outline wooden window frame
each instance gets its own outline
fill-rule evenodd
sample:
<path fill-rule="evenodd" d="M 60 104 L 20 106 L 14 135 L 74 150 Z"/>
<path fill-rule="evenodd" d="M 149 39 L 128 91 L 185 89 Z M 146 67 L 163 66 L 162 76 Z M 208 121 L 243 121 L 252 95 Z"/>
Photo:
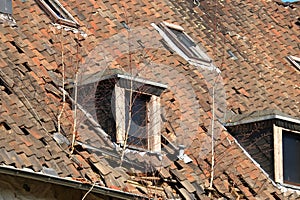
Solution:
<path fill-rule="evenodd" d="M 291 132 L 295 134 L 300 134 L 300 132 L 298 131 L 288 129 L 273 125 L 274 141 L 274 172 L 275 182 L 285 185 L 296 187 L 298 188 L 300 186 L 300 182 L 299 184 L 286 183 L 284 179 L 284 175 L 283 156 L 283 131 L 286 131 Z"/>
<path fill-rule="evenodd" d="M 57 15 L 57 13 L 44 1 L 46 0 L 36 0 L 37 2 L 42 8 L 50 17 L 54 22 L 55 23 L 62 25 L 68 26 L 74 28 L 78 28 L 79 26 L 79 24 L 74 18 L 61 4 L 58 0 L 48 0 L 51 5 L 56 8 L 59 13 L 62 12 L 62 15 L 66 16 L 64 18 Z"/>
<path fill-rule="evenodd" d="M 163 86 L 157 94 L 152 93 L 144 92 L 138 88 L 132 89 L 125 87 L 120 81 L 116 83 L 114 91 L 114 105 L 116 125 L 116 143 L 123 146 L 125 141 L 126 133 L 126 102 L 126 92 L 130 92 L 149 96 L 149 99 L 147 103 L 147 123 L 146 127 L 147 141 L 147 147 L 139 147 L 135 145 L 131 145 L 125 144 L 129 148 L 143 151 L 147 151 L 159 153 L 161 152 L 161 111 L 160 94 L 167 86 Z M 136 80 L 128 80 L 125 81 L 131 81 L 135 82 Z M 157 86 L 150 86 L 154 88 Z M 138 83 L 142 85 L 144 83 Z"/>

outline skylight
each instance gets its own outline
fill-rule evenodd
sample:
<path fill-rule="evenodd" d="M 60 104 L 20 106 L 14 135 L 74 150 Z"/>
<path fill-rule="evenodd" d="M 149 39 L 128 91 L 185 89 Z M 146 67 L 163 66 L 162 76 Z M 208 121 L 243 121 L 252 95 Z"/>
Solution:
<path fill-rule="evenodd" d="M 198 64 L 202 65 L 211 66 L 212 61 L 205 53 L 195 42 L 192 38 L 185 33 L 183 28 L 182 27 L 178 25 L 172 24 L 165 22 L 163 22 L 157 25 L 153 23 L 151 25 L 156 29 L 166 42 L 171 49 L 172 49 L 186 60 L 192 64 L 198 65 Z"/>
<path fill-rule="evenodd" d="M 67 10 L 60 4 L 58 0 L 37 0 L 38 3 L 43 9 L 51 18 L 56 23 L 72 27 L 78 27 L 79 25 L 77 22 Z"/>
<path fill-rule="evenodd" d="M 295 56 L 287 56 L 287 58 L 299 71 L 300 69 L 300 58 Z"/>

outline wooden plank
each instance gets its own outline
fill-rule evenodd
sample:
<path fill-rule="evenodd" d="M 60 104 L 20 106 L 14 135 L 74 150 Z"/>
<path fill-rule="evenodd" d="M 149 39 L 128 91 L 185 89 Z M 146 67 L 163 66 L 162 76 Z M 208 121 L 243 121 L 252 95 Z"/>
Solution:
<path fill-rule="evenodd" d="M 273 129 L 274 145 L 274 166 L 275 182 L 282 183 L 283 183 L 283 157 L 282 150 L 283 152 L 282 145 L 282 128 L 275 125 L 273 125 Z"/>

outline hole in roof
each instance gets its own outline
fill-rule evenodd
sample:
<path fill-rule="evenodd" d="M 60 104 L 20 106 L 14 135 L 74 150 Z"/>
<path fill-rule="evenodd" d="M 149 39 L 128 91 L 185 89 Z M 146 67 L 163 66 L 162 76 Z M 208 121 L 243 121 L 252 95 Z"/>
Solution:
<path fill-rule="evenodd" d="M 252 188 L 245 180 L 242 176 L 243 175 L 237 175 L 237 176 L 243 185 L 243 186 L 247 187 L 250 193 L 255 197 L 257 194 Z"/>
<path fill-rule="evenodd" d="M 22 63 L 24 67 L 28 70 L 28 72 L 32 71 L 29 65 L 28 66 L 28 62 L 23 62 L 25 63 Z"/>
<path fill-rule="evenodd" d="M 24 53 L 24 51 L 13 41 L 9 42 L 17 49 L 18 53 Z"/>
<path fill-rule="evenodd" d="M 238 90 L 237 88 L 233 87 L 232 88 L 235 92 L 237 94 L 241 94 Z"/>
<path fill-rule="evenodd" d="M 45 138 L 43 137 L 39 139 L 46 147 L 48 145 Z"/>
<path fill-rule="evenodd" d="M 11 130 L 10 126 L 5 122 L 1 122 L 0 124 L 0 128 L 3 127 L 7 130 Z"/>
<path fill-rule="evenodd" d="M 277 192 L 272 192 L 271 194 L 275 199 L 276 200 L 281 200 L 281 198 L 275 193 Z"/>
<path fill-rule="evenodd" d="M 5 92 L 9 95 L 13 93 L 12 92 L 5 82 L 1 79 L 1 76 L 0 78 L 0 90 L 1 90 Z"/>
<path fill-rule="evenodd" d="M 166 132 L 166 133 L 170 133 L 171 131 L 167 128 L 165 128 Z"/>
<path fill-rule="evenodd" d="M 20 127 L 20 128 L 24 134 L 25 135 L 29 135 L 30 134 L 26 128 L 24 127 Z"/>
<path fill-rule="evenodd" d="M 203 125 L 199 126 L 206 132 L 209 130 Z"/>
<path fill-rule="evenodd" d="M 55 44 L 54 43 L 52 39 L 49 39 L 49 41 L 51 44 Z"/>

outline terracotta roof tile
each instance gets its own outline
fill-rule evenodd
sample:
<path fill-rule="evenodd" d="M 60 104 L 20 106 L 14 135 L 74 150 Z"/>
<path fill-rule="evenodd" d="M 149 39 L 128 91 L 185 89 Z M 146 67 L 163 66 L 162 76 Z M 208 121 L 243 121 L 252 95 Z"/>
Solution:
<path fill-rule="evenodd" d="M 107 1 L 100 2 L 91 0 L 77 2 L 66 0 L 61 3 L 69 10 L 82 25 L 80 29 L 86 31 L 88 37 L 77 36 L 70 31 L 65 31 L 62 39 L 60 30 L 54 27 L 46 14 L 34 3 L 24 2 L 18 5 L 14 2 L 14 16 L 19 27 L 15 29 L 0 24 L 1 51 L 0 58 L 1 78 L 6 81 L 13 94 L 1 93 L 1 114 L 0 121 L 5 121 L 10 128 L 8 137 L 0 137 L 0 162 L 20 168 L 28 167 L 37 172 L 42 170 L 42 166 L 53 168 L 61 177 L 86 178 L 105 187 L 151 195 L 154 191 L 135 181 L 127 173 L 139 176 L 142 172 L 138 169 L 129 169 L 113 166 L 108 157 L 84 150 L 78 145 L 72 159 L 59 146 L 52 138 L 51 134 L 57 131 L 57 116 L 61 108 L 61 93 L 58 88 L 61 83 L 48 74 L 54 72 L 61 77 L 61 41 L 63 44 L 68 78 L 73 78 L 73 66 L 78 57 L 88 60 L 92 50 L 114 35 L 120 35 L 125 38 L 128 31 L 121 26 L 120 21 L 126 21 L 131 28 L 141 27 L 140 33 L 145 40 L 156 40 L 161 37 L 156 33 L 150 36 L 146 30 L 152 22 L 170 21 L 181 25 L 190 36 L 203 46 L 221 70 L 228 109 L 236 113 L 247 113 L 268 108 L 275 108 L 296 117 L 299 113 L 298 101 L 300 93 L 296 86 L 299 72 L 295 71 L 284 58 L 288 54 L 297 55 L 299 48 L 297 47 L 299 27 L 295 24 L 293 16 L 299 15 L 299 11 L 274 2 L 259 1 L 254 4 L 250 1 L 236 2 L 201 2 L 198 6 L 191 1 L 143 2 L 131 1 L 123 5 L 119 2 Z M 210 168 L 211 160 L 210 156 L 209 127 L 212 115 L 211 104 L 212 75 L 206 75 L 204 70 L 191 66 L 175 53 L 171 54 L 168 50 L 161 49 L 159 56 L 149 51 L 149 55 L 156 62 L 169 65 L 155 69 L 155 75 L 141 71 L 142 76 L 154 78 L 159 75 L 158 80 L 168 85 L 169 92 L 162 97 L 164 106 L 174 98 L 176 102 L 169 107 L 171 111 L 164 116 L 173 123 L 171 127 L 165 122 L 164 127 L 166 137 L 173 139 L 182 134 L 192 132 L 194 140 L 186 151 L 196 161 L 186 164 L 177 159 L 175 150 L 166 146 L 163 150 L 166 154 L 160 163 L 157 156 L 142 156 L 138 154 L 127 154 L 126 158 L 133 163 L 158 165 L 162 163 L 163 167 L 157 167 L 159 183 L 163 183 L 165 187 L 156 196 L 172 198 L 179 197 L 189 199 L 203 199 L 207 198 L 204 188 L 209 186 Z M 216 163 L 214 185 L 216 198 L 221 194 L 229 198 L 238 198 L 232 191 L 246 198 L 274 198 L 276 192 L 280 193 L 259 169 L 233 141 L 232 136 L 227 133 L 221 133 L 215 149 Z M 79 141 L 86 142 L 107 150 L 114 147 L 107 144 L 102 138 L 96 139 L 92 129 L 87 132 L 83 129 L 78 132 Z M 69 106 L 65 112 L 66 118 L 62 126 L 67 137 L 71 136 L 71 111 Z M 122 59 L 116 59 L 112 68 L 127 64 L 127 57 L 123 55 Z M 104 49 L 119 54 L 125 53 L 107 44 Z M 229 56 L 227 50 L 231 51 L 238 59 L 234 60 Z M 198 108 L 194 110 L 195 98 L 191 93 L 196 94 Z M 284 194 L 292 198 L 296 198 L 296 194 Z M 217 111 L 217 116 L 222 115 L 224 111 Z M 76 48 L 76 36 L 80 47 Z M 143 41 L 148 46 L 152 41 Z M 96 63 L 104 58 L 96 58 Z M 128 44 L 120 44 L 123 48 Z M 182 123 L 188 124 L 185 128 Z M 116 153 L 113 148 L 111 152 Z"/>

